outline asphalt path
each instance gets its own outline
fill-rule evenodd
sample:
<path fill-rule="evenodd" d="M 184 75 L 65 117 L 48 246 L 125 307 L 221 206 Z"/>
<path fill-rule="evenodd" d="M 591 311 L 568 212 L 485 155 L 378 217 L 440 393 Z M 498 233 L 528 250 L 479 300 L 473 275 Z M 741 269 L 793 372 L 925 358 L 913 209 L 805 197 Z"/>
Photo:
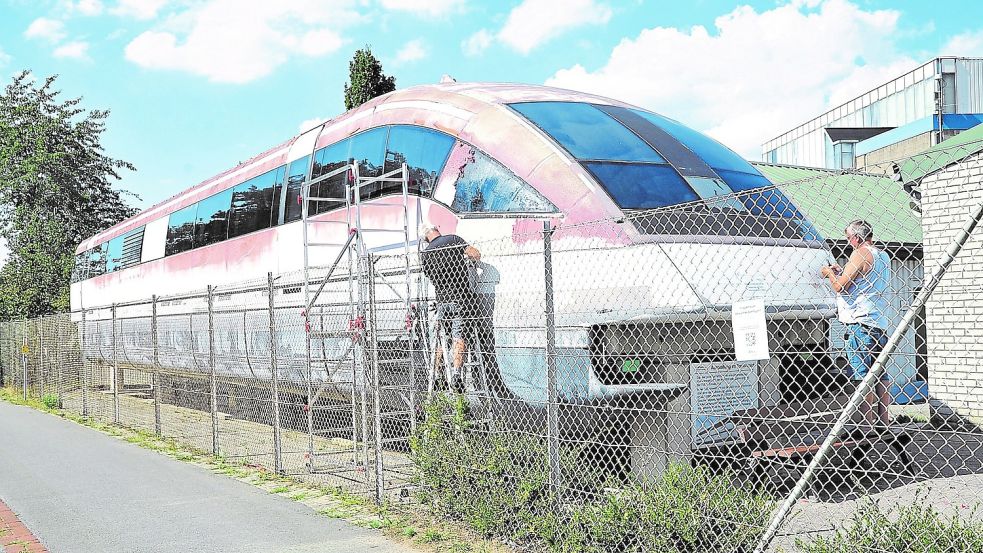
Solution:
<path fill-rule="evenodd" d="M 414 549 L 387 540 L 381 533 L 351 525 L 343 521 L 319 516 L 307 507 L 195 465 L 181 462 L 46 413 L 0 401 L 0 497 L 52 553 L 161 552 L 229 553 L 274 552 L 290 553 L 345 552 L 404 553 Z"/>

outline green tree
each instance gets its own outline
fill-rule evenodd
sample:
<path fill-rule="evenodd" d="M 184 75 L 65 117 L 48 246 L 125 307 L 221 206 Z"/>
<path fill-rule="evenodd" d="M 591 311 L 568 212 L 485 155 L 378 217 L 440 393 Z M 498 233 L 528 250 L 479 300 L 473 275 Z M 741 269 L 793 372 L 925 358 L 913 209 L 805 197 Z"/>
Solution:
<path fill-rule="evenodd" d="M 109 112 L 104 110 L 87 110 L 81 107 L 81 98 L 61 100 L 55 87 L 56 75 L 37 82 L 29 71 L 23 71 L 6 86 L 0 98 L 0 235 L 9 250 L 8 258 L 0 271 L 0 317 L 34 316 L 68 309 L 70 280 L 76 246 L 84 239 L 134 214 L 136 210 L 125 203 L 122 193 L 111 186 L 123 170 L 134 170 L 132 164 L 106 156 L 100 142 Z"/>
<path fill-rule="evenodd" d="M 350 82 L 344 85 L 345 106 L 348 111 L 359 106 L 375 97 L 395 90 L 395 78 L 384 74 L 381 63 L 372 53 L 369 44 L 363 49 L 357 50 L 349 64 L 350 70 Z"/>

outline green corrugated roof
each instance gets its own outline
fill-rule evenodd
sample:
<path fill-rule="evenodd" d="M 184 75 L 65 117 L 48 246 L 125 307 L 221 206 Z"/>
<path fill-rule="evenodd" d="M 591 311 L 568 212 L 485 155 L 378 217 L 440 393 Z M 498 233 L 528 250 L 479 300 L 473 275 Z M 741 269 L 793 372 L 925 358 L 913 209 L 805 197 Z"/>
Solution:
<path fill-rule="evenodd" d="M 905 182 L 917 181 L 927 175 L 983 149 L 983 124 L 979 124 L 952 137 L 943 141 L 924 152 L 903 160 L 900 164 L 901 175 Z"/>
<path fill-rule="evenodd" d="M 860 218 L 872 223 L 877 241 L 919 244 L 922 240 L 921 221 L 910 207 L 910 198 L 899 183 L 885 176 L 865 173 L 844 173 L 822 169 L 754 163 L 755 167 L 767 178 L 781 189 L 813 224 L 824 238 L 834 240 L 844 240 L 843 231 L 850 221 Z"/>

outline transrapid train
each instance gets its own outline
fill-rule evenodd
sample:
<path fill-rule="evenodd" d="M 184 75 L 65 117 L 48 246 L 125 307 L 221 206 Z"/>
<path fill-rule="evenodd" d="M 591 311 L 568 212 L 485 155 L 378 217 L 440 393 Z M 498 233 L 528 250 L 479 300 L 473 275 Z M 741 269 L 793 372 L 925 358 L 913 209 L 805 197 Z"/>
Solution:
<path fill-rule="evenodd" d="M 772 352 L 827 351 L 827 322 L 834 308 L 833 295 L 818 277 L 820 267 L 833 260 L 808 221 L 749 163 L 723 145 L 667 117 L 609 98 L 542 86 L 476 83 L 443 83 L 394 91 L 315 127 L 82 242 L 70 291 L 73 311 L 87 310 L 86 355 L 109 362 L 109 305 L 201 292 L 205 285 L 226 286 L 245 281 L 264 282 L 268 273 L 296 275 L 304 266 L 302 195 L 344 199 L 352 180 L 336 170 L 352 162 L 362 176 L 382 175 L 405 163 L 409 173 L 408 195 L 386 182 L 360 190 L 360 226 L 408 231 L 414 253 L 420 223 L 430 223 L 485 247 L 481 275 L 496 275 L 477 284 L 493 297 L 495 394 L 540 411 L 548 389 L 542 313 L 543 222 L 552 225 L 558 395 L 565 407 L 599 413 L 624 405 L 662 405 L 683 414 L 714 397 L 712 387 L 731 385 L 723 375 L 741 375 L 744 401 L 710 410 L 717 413 L 791 400 L 797 380 L 824 377 L 825 363 L 817 356 L 773 354 L 770 360 L 748 364 L 735 361 L 729 309 L 736 300 L 759 299 L 765 304 Z M 285 333 L 271 341 L 264 315 L 216 314 L 216 373 L 245 380 L 270 380 L 269 344 L 276 343 L 282 380 L 303 395 L 304 335 Z M 159 360 L 162 370 L 207 372 L 204 318 L 167 316 L 205 308 L 200 300 L 171 299 L 159 305 L 158 339 L 169 354 Z M 344 244 L 351 208 L 344 200 L 309 203 L 309 221 L 338 221 L 321 227 L 320 242 Z M 724 440 L 715 419 L 669 414 L 668 425 L 685 429 L 675 439 L 689 442 L 686 447 Z M 118 328 L 127 363 L 136 366 L 152 362 L 147 319 Z M 400 251 L 404 238 L 399 232 L 364 234 L 366 251 Z M 597 416 L 563 417 L 562 426 L 581 430 L 597 423 Z M 327 266 L 338 251 L 321 247 L 315 264 Z M 264 307 L 269 298 L 257 292 L 256 303 Z M 300 309 L 278 317 L 300 317 Z"/>

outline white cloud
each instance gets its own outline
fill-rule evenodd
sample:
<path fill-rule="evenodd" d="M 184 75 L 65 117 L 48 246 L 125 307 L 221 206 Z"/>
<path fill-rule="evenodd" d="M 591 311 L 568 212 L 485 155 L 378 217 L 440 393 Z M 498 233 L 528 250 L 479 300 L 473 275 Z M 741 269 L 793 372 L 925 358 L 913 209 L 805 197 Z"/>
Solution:
<path fill-rule="evenodd" d="M 901 54 L 895 43 L 900 13 L 892 10 L 867 11 L 845 0 L 796 2 L 759 13 L 746 5 L 716 19 L 713 33 L 702 26 L 685 29 L 658 27 L 643 30 L 637 37 L 620 41 L 604 66 L 592 72 L 579 64 L 559 71 L 546 81 L 549 85 L 596 93 L 628 101 L 663 114 L 709 134 L 748 158 L 759 159 L 763 142 L 819 114 L 840 101 L 854 97 L 918 65 L 918 61 Z"/>
<path fill-rule="evenodd" d="M 131 17 L 141 20 L 147 20 L 155 18 L 158 12 L 167 2 L 167 0 L 119 0 L 115 8 L 111 10 L 114 14 L 127 17 Z"/>
<path fill-rule="evenodd" d="M 53 43 L 59 42 L 65 37 L 64 24 L 60 21 L 44 17 L 40 17 L 33 21 L 24 32 L 25 38 L 37 38 L 46 40 Z"/>
<path fill-rule="evenodd" d="M 139 35 L 125 47 L 125 58 L 145 68 L 185 71 L 203 76 L 214 82 L 244 83 L 266 76 L 294 55 L 317 57 L 337 51 L 345 42 L 337 29 L 360 19 L 358 14 L 349 10 L 350 1 L 323 2 L 310 0 L 282 0 L 275 2 L 260 0 L 210 0 L 171 16 L 162 24 Z"/>
<path fill-rule="evenodd" d="M 0 47 L 0 67 L 7 66 L 13 58 L 8 54 Z"/>
<path fill-rule="evenodd" d="M 401 48 L 396 57 L 396 62 L 401 64 L 420 60 L 427 56 L 427 50 L 425 45 L 420 38 L 409 41 Z"/>
<path fill-rule="evenodd" d="M 460 44 L 464 53 L 469 56 L 475 56 L 480 54 L 483 52 L 490 46 L 493 38 L 490 32 L 485 29 L 481 29 Z"/>
<path fill-rule="evenodd" d="M 605 24 L 611 19 L 612 11 L 608 6 L 597 3 L 593 0 L 525 0 L 511 11 L 505 24 L 498 34 L 498 39 L 517 51 L 526 54 L 538 46 L 573 28 L 591 24 Z"/>
<path fill-rule="evenodd" d="M 88 53 L 89 44 L 84 41 L 73 41 L 64 44 L 55 49 L 53 53 L 54 57 L 59 58 L 66 58 L 82 60 L 89 60 Z"/>
<path fill-rule="evenodd" d="M 320 118 L 316 117 L 302 121 L 298 126 L 298 133 L 302 133 L 309 130 L 318 125 L 326 121 L 329 118 Z"/>
<path fill-rule="evenodd" d="M 983 56 L 983 31 L 978 31 L 974 32 L 968 32 L 952 37 L 943 47 L 939 55 L 944 55 L 966 57 L 974 57 Z"/>
<path fill-rule="evenodd" d="M 420 15 L 427 15 L 433 17 L 447 14 L 453 11 L 459 10 L 464 4 L 464 0 L 381 0 L 382 7 L 388 10 L 411 12 Z"/>
<path fill-rule="evenodd" d="M 98 0 L 79 0 L 78 2 L 70 3 L 69 9 L 72 11 L 76 11 L 85 16 L 96 16 L 102 13 L 103 9 L 102 1 Z"/>

